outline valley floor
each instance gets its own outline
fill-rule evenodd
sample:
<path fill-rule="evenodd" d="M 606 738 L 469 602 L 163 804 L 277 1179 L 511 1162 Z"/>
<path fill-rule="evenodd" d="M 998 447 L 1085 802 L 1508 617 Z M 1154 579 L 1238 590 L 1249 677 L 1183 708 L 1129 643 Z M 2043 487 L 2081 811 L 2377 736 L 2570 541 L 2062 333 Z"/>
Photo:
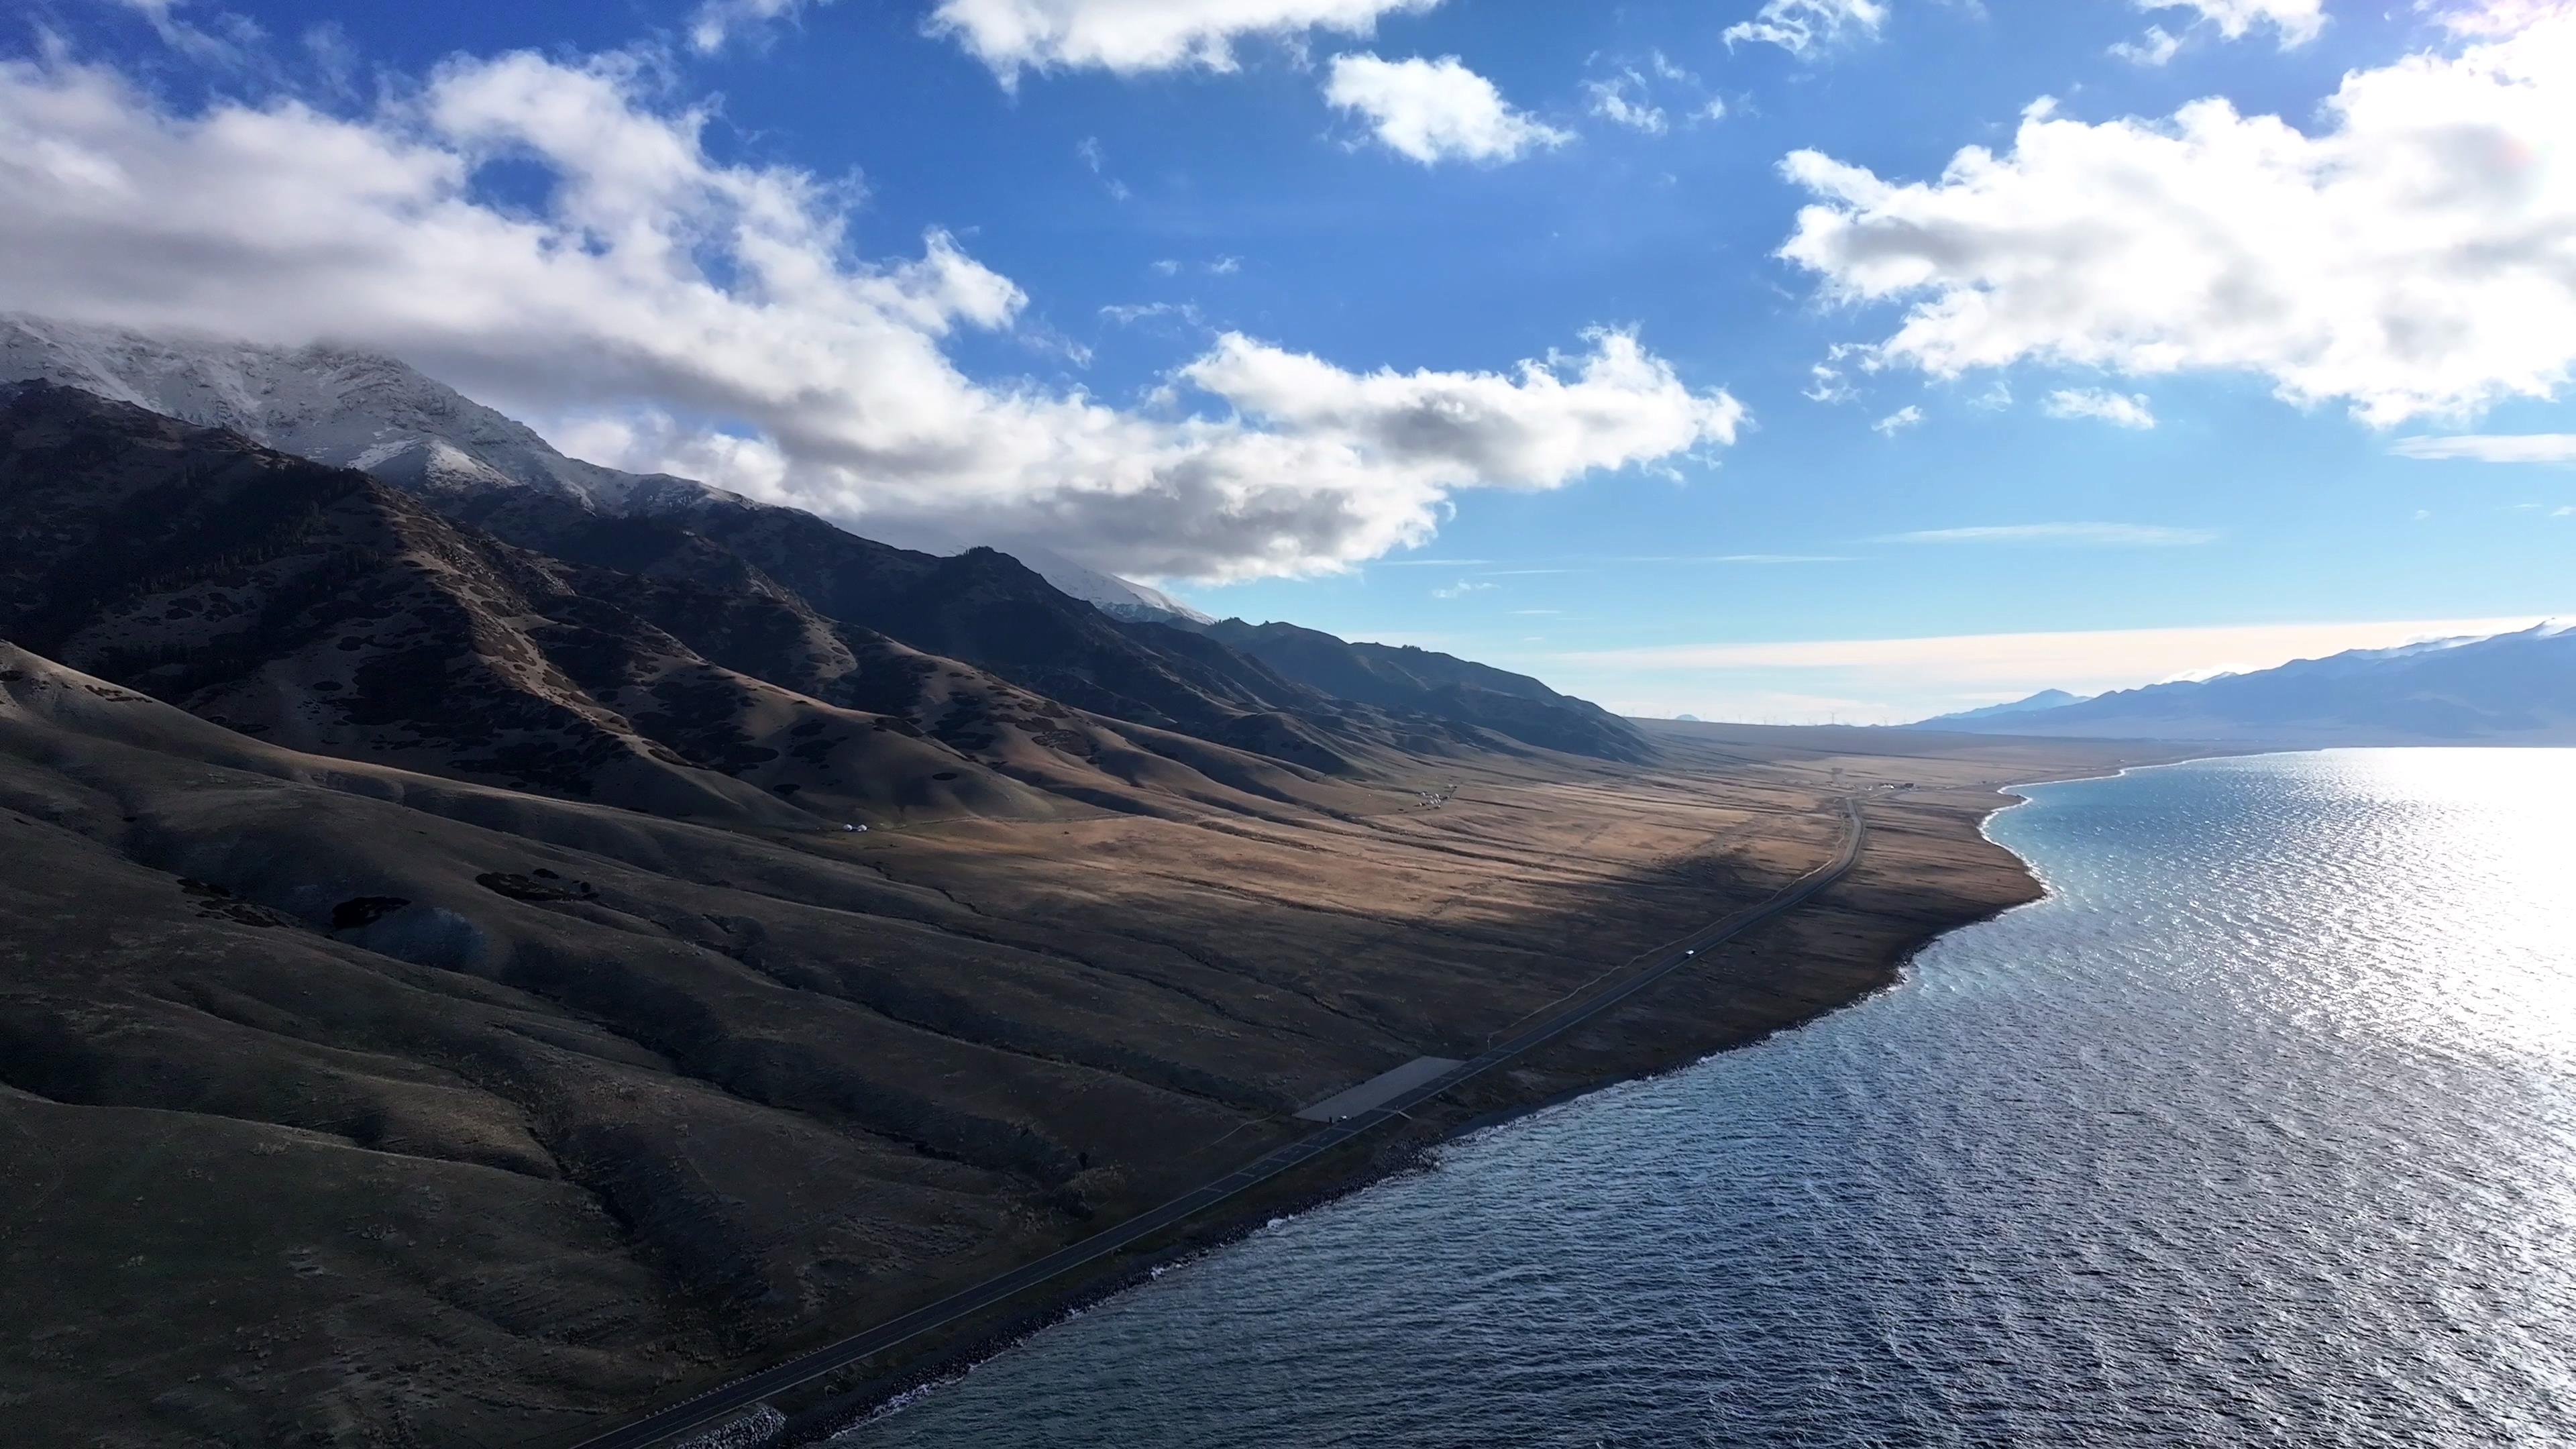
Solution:
<path fill-rule="evenodd" d="M 2007 781 L 2104 771 L 2144 749 L 1862 731 L 1661 726 L 1662 760 L 1639 768 L 1554 757 L 1436 761 L 1354 792 L 1362 808 L 917 825 L 862 834 L 723 830 L 292 753 L 19 654 L 0 681 L 0 1109 L 0 1286 L 15 1320 L 0 1344 L 0 1411 L 16 1444 L 492 1444 L 575 1441 L 630 1414 L 921 1304 L 1146 1208 L 1296 1136 L 1295 1110 L 1416 1056 L 1459 1057 L 1628 960 L 1773 892 L 1835 851 L 1843 793 L 1866 792 L 1869 848 L 1833 890 L 1520 1062 L 1151 1249 L 1163 1254 L 1368 1177 L 1459 1126 L 1761 1036 L 1884 986 L 1922 940 L 2034 895 L 2033 882 L 1976 828 Z M 829 1388 L 864 1395 L 1135 1268 L 1133 1259 L 1002 1307 Z"/>

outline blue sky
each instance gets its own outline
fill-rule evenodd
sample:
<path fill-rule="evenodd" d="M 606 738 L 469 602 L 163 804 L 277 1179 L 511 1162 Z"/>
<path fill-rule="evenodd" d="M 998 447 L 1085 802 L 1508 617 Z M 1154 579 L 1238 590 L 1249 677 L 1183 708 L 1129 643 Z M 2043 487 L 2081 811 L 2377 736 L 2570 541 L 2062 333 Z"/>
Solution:
<path fill-rule="evenodd" d="M 1227 613 L 1448 650 L 1528 670 L 1626 711 L 1775 719 L 1894 720 L 2059 685 L 2090 690 L 2576 610 L 2576 417 L 2562 387 L 2576 335 L 2576 21 L 2553 1 L 2200 0 L 2148 10 L 2117 0 L 1694 0 L 1597 6 L 1491 0 L 739 0 L 442 7 L 38 0 L 2 33 L 0 240 L 21 260 L 0 305 L 143 325 L 383 346 L 601 461 L 691 473 L 883 531 L 1042 542 Z"/>

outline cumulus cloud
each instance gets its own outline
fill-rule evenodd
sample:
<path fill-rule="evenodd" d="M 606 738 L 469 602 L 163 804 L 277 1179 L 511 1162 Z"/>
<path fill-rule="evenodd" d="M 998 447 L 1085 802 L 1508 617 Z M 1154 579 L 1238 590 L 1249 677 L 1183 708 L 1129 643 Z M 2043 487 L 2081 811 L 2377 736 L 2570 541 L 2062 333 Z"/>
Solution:
<path fill-rule="evenodd" d="M 2145 67 L 2160 67 L 2170 62 L 2181 49 L 2182 39 L 2158 26 L 2150 25 L 2138 40 L 2118 42 L 2108 47 L 2108 53 L 2117 58 Z"/>
<path fill-rule="evenodd" d="M 1122 75 L 1187 68 L 1227 71 L 1237 68 L 1236 45 L 1247 38 L 1291 39 L 1318 30 L 1366 38 L 1383 16 L 1428 11 L 1440 0 L 939 0 L 926 24 L 932 33 L 952 38 L 1009 85 L 1026 69 L 1102 68 Z"/>
<path fill-rule="evenodd" d="M 2576 434 L 2528 434 L 2520 435 L 2474 435 L 2416 436 L 2397 439 L 2389 450 L 2397 456 L 2423 460 L 2467 460 L 2492 463 L 2576 464 Z"/>
<path fill-rule="evenodd" d="M 1802 390 L 1802 395 L 1813 401 L 1830 405 L 1837 405 L 1855 400 L 1859 394 L 1845 376 L 1846 360 L 1858 355 L 1865 370 L 1875 363 L 1868 347 L 1862 344 L 1839 343 L 1830 346 L 1825 360 L 1810 367 L 1810 384 Z"/>
<path fill-rule="evenodd" d="M 1873 431 L 1891 439 L 1898 433 L 1920 425 L 1925 416 L 1920 406 L 1909 404 L 1871 425 Z"/>
<path fill-rule="evenodd" d="M 256 68 L 257 46 L 266 37 L 256 22 L 234 12 L 195 10 L 204 23 L 190 19 L 190 0 L 109 0 L 117 7 L 141 18 L 164 45 L 203 64 L 226 69 Z"/>
<path fill-rule="evenodd" d="M 1510 373 L 1351 371 L 1229 332 L 1205 355 L 1179 370 L 1178 379 L 1230 403 L 1239 416 L 1289 436 L 1329 438 L 1392 470 L 1427 470 L 1444 480 L 1533 489 L 1548 488 L 1586 473 L 1733 442 L 1745 418 L 1743 406 L 1724 392 L 1694 393 L 1630 332 L 1601 329 L 1586 334 L 1588 353 L 1524 362 Z"/>
<path fill-rule="evenodd" d="M 669 100 L 648 68 L 613 56 L 578 62 L 523 53 L 448 63 L 411 91 L 358 114 L 333 115 L 291 98 L 178 109 L 105 67 L 62 60 L 0 64 L 0 306 L 154 330 L 189 329 L 291 346 L 321 339 L 385 351 L 544 427 L 575 452 L 615 466 L 678 472 L 852 523 L 941 527 L 991 540 L 1038 539 L 1098 567 L 1145 575 L 1227 578 L 1322 571 L 1429 538 L 1456 489 L 1559 487 L 1594 471 L 1659 464 L 1731 442 L 1744 414 L 1723 390 L 1693 390 L 1628 332 L 1594 332 L 1575 350 L 1492 372 L 1358 372 L 1234 333 L 1176 372 L 1163 399 L 1124 409 L 1075 390 L 970 379 L 945 350 L 963 334 L 1022 328 L 1023 291 L 934 230 L 910 258 L 856 259 L 844 226 L 850 192 L 793 168 L 723 161 L 709 152 L 706 109 Z M 481 189 L 496 162 L 515 182 L 506 202 Z"/>
<path fill-rule="evenodd" d="M 1598 80 L 1586 82 L 1585 89 L 1590 98 L 1590 113 L 1612 123 L 1649 134 L 1661 134 L 1669 127 L 1665 113 L 1649 100 L 1643 76 L 1630 69 L 1606 81 Z"/>
<path fill-rule="evenodd" d="M 831 0 L 702 0 L 689 21 L 688 38 L 693 49 L 703 54 L 718 52 L 731 40 L 745 32 L 788 17 L 810 4 L 828 4 Z"/>
<path fill-rule="evenodd" d="M 2258 27 L 2267 27 L 2276 33 L 2283 48 L 2305 44 L 2321 33 L 2325 23 L 2323 0 L 2136 0 L 2137 8 L 2149 11 L 2186 10 L 2230 40 L 2240 39 Z"/>
<path fill-rule="evenodd" d="M 1911 304 L 1875 355 L 1943 377 L 2031 358 L 2149 377 L 2189 369 L 2228 369 L 2267 377 L 2281 396 L 2302 405 L 2340 401 L 2372 424 L 2472 412 L 2508 396 L 2548 397 L 2576 364 L 2576 172 L 2562 139 L 2576 132 L 2576 16 L 2560 8 L 2506 37 L 2347 74 L 2311 135 L 2275 117 L 2244 116 L 2222 99 L 2194 101 L 2166 120 L 2068 120 L 2045 100 L 2027 109 L 2009 150 L 1963 149 L 1935 181 L 1898 183 L 1808 149 L 1785 158 L 1784 174 L 1813 194 L 1779 255 L 1817 274 L 1829 299 Z"/>
<path fill-rule="evenodd" d="M 1766 0 L 1753 19 L 1729 26 L 1720 37 L 1731 47 L 1745 40 L 1776 45 L 1803 59 L 1848 40 L 1875 39 L 1888 15 L 1884 0 Z"/>
<path fill-rule="evenodd" d="M 1497 163 L 1515 159 L 1532 149 L 1558 146 L 1572 139 L 1571 134 L 1548 126 L 1508 105 L 1492 82 L 1466 67 L 1457 56 L 1389 61 L 1368 53 L 1351 53 L 1334 58 L 1322 91 L 1331 106 L 1355 113 L 1367 123 L 1380 145 L 1427 166 L 1452 159 Z"/>
<path fill-rule="evenodd" d="M 2141 430 L 2153 429 L 2157 424 L 2149 400 L 2145 394 L 2123 394 L 2105 389 L 2060 389 L 2050 394 L 2043 404 L 2043 411 L 2050 417 L 2065 419 L 2087 418 L 2108 422 L 2120 427 Z"/>
<path fill-rule="evenodd" d="M 1098 314 L 1104 319 L 1121 326 L 1132 326 L 1142 322 L 1169 319 L 1194 327 L 1204 326 L 1203 319 L 1199 309 L 1192 303 L 1155 302 L 1139 304 L 1114 304 L 1101 307 Z"/>
<path fill-rule="evenodd" d="M 2196 21 L 2230 41 L 2242 39 L 2259 27 L 2270 28 L 2284 50 L 2307 44 L 2321 33 L 2325 23 L 2323 0 L 2133 0 L 2138 9 L 2153 12 L 2188 10 Z M 2185 37 L 2152 24 L 2138 40 L 2110 45 L 2109 54 L 2142 66 L 2159 67 L 2169 63 L 2185 44 Z"/>
<path fill-rule="evenodd" d="M 1590 114 L 1602 121 L 1647 135 L 1662 135 L 1672 127 L 1677 116 L 1685 126 L 1724 119 L 1728 109 L 1723 99 L 1710 93 L 1699 75 L 1675 62 L 1660 49 L 1650 49 L 1642 55 L 1619 58 L 1593 57 L 1593 62 L 1607 66 L 1607 73 L 1585 80 L 1583 88 Z"/>
<path fill-rule="evenodd" d="M 2515 33 L 2550 15 L 2567 10 L 2569 0 L 2416 0 L 2415 10 L 2431 15 L 2436 22 L 2457 35 L 2488 36 Z"/>

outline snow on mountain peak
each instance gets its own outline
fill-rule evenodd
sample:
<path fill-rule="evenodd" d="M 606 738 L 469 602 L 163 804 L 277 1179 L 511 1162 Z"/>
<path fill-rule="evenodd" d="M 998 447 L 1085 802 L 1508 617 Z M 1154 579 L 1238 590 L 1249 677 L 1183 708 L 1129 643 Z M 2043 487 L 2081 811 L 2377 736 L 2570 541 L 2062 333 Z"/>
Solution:
<path fill-rule="evenodd" d="M 282 451 L 368 472 L 399 488 L 426 494 L 470 493 L 511 486 L 534 488 L 610 513 L 672 512 L 737 495 L 680 478 L 631 474 L 565 456 L 533 430 L 392 358 L 323 344 L 288 348 L 220 338 L 142 334 L 124 328 L 0 313 L 0 382 L 42 378 L 205 426 L 229 428 Z M 1213 620 L 1159 591 L 1100 572 L 1038 545 L 998 544 L 1061 591 L 1129 620 Z M 943 554 L 960 553 L 975 542 L 945 537 L 883 541 Z"/>

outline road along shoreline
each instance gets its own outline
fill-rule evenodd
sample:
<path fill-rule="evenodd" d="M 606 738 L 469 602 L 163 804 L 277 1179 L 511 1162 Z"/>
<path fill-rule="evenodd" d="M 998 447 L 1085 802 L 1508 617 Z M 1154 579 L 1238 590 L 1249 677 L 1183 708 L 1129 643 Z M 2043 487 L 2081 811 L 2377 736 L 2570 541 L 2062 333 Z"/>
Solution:
<path fill-rule="evenodd" d="M 986 1362 L 1082 1310 L 1149 1282 L 1168 1266 L 1214 1252 L 1278 1220 L 1329 1205 L 1394 1175 L 1420 1168 L 1443 1145 L 1621 1084 L 1675 1071 L 1814 1022 L 1900 984 L 1912 959 L 1942 937 L 2043 899 L 2048 889 L 2026 860 L 1993 840 L 1986 830 L 1996 814 L 2027 802 L 2023 787 L 2094 778 L 2123 769 L 2180 762 L 2180 754 L 2103 769 L 2000 773 L 1942 788 L 1941 826 L 1919 834 L 1911 854 L 1882 831 L 1878 846 L 1839 896 L 1813 904 L 1817 911 L 1839 911 L 1869 876 L 1914 874 L 1931 846 L 1937 864 L 1982 866 L 1975 878 L 1946 880 L 1929 892 L 1936 904 L 1863 947 L 1862 969 L 1812 997 L 1746 1021 L 1710 1019 L 1681 1039 L 1613 1053 L 1615 1067 L 1579 1066 L 1553 1073 L 1564 1085 L 1535 1092 L 1518 1091 L 1517 1073 L 1496 1074 L 1415 1111 L 1403 1128 L 1345 1146 L 1329 1169 L 1299 1174 L 1293 1190 L 1250 1194 L 1178 1227 L 1118 1270 L 1068 1282 L 1054 1293 L 1026 1298 L 1016 1313 L 982 1322 L 968 1335 L 919 1352 L 908 1349 L 881 1368 L 789 1416 L 786 1429 L 748 1444 L 809 1445 L 830 1438 Z M 1707 970 L 1666 979 L 1663 993 L 1643 994 L 1660 1014 L 1686 1014 L 1703 1002 L 1693 984 L 1710 980 L 1716 996 L 1775 988 L 1781 968 L 1778 918 L 1708 957 Z M 1921 806 L 1921 796 L 1873 795 L 1893 806 Z M 1595 1031 L 1614 1030 L 1618 1013 L 1606 1013 Z"/>
<path fill-rule="evenodd" d="M 1771 896 L 1651 953 L 1633 971 L 1588 986 L 1475 1057 L 1366 1111 L 1336 1120 L 1181 1196 L 1037 1259 L 857 1334 L 707 1390 L 616 1427 L 568 1441 L 573 1449 L 651 1449 L 734 1416 L 936 1330 L 980 1314 L 1212 1210 L 1408 1115 L 1410 1111 L 1564 1036 L 1697 961 L 1699 954 L 1799 909 L 1845 878 L 1859 862 L 1869 831 L 1860 795 L 1839 798 L 1845 825 L 1836 855 Z"/>

